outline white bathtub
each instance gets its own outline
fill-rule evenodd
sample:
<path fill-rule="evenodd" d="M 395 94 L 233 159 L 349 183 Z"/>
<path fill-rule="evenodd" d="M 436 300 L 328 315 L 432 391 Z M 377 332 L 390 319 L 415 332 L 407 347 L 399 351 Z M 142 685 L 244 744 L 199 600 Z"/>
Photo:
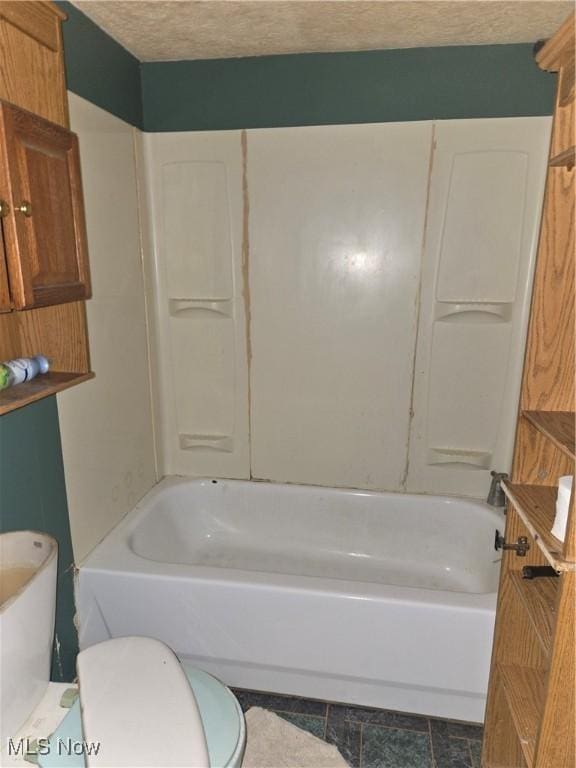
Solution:
<path fill-rule="evenodd" d="M 487 687 L 499 565 L 493 546 L 494 529 L 502 524 L 501 514 L 482 503 L 463 499 L 354 491 L 236 481 L 193 480 L 171 477 L 157 485 L 88 558 L 79 571 L 78 598 L 81 648 L 116 635 L 141 634 L 164 640 L 182 657 L 234 686 L 473 721 L 482 721 Z"/>

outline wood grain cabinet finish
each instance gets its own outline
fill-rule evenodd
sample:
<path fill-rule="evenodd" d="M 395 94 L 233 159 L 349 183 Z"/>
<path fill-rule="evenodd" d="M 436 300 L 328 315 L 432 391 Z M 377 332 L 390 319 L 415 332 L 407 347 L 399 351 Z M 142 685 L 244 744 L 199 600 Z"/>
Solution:
<path fill-rule="evenodd" d="M 7 204 L 0 222 L 0 360 L 43 353 L 52 361 L 51 372 L 26 383 L 0 392 L 0 415 L 66 389 L 92 377 L 90 362 L 85 302 L 90 292 L 81 186 L 76 137 L 70 133 L 63 50 L 62 25 L 66 17 L 60 6 L 46 0 L 0 0 L 0 106 L 0 181 L 0 198 Z"/>
<path fill-rule="evenodd" d="M 0 312 L 5 312 L 10 311 L 12 305 L 9 287 L 7 268 L 5 253 L 4 241 L 1 223 L 2 212 L 4 203 L 0 199 Z"/>
<path fill-rule="evenodd" d="M 35 0 L 0 1 L 0 99 L 9 101 L 40 116 L 63 125 L 68 125 L 68 106 L 65 79 L 61 23 L 66 16 L 55 4 Z"/>
<path fill-rule="evenodd" d="M 559 476 L 575 475 L 575 321 L 574 220 L 576 204 L 574 60 L 576 48 L 574 14 L 535 56 L 540 68 L 559 73 L 549 162 L 520 402 L 512 476 L 504 487 L 508 500 L 505 540 L 512 543 L 525 536 L 530 548 L 520 559 L 511 549 L 503 554 L 484 734 L 482 768 L 576 768 L 576 511 L 573 490 L 564 542 L 552 535 Z M 522 578 L 523 565 L 552 565 L 558 576 L 529 580 Z"/>
<path fill-rule="evenodd" d="M 63 303 L 89 298 L 90 283 L 78 144 L 76 135 L 62 127 L 5 102 L 0 102 L 0 197 L 10 209 L 3 219 L 4 242 L 13 307 L 20 309 Z"/>

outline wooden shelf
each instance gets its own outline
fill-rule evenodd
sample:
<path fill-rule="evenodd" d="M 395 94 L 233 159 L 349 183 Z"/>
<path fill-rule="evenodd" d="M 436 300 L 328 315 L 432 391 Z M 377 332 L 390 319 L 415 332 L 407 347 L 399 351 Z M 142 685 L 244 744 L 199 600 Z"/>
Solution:
<path fill-rule="evenodd" d="M 0 416 L 11 411 L 86 381 L 94 377 L 94 373 L 77 373 L 53 372 L 38 376 L 30 382 L 14 386 L 0 392 Z"/>
<path fill-rule="evenodd" d="M 523 411 L 521 415 L 543 434 L 547 437 L 562 451 L 572 460 L 576 460 L 575 441 L 576 414 L 572 412 L 558 411 Z"/>
<path fill-rule="evenodd" d="M 560 579 L 552 577 L 545 578 L 525 579 L 517 572 L 510 572 L 509 577 L 526 610 L 532 625 L 545 653 L 549 654 L 552 647 L 552 639 L 554 630 L 556 606 Z"/>
<path fill-rule="evenodd" d="M 554 522 L 557 491 L 556 486 L 543 486 L 514 484 L 504 481 L 502 485 L 506 495 L 515 508 L 529 532 L 551 565 L 558 571 L 576 571 L 576 562 L 568 561 L 563 558 L 563 544 L 555 537 L 550 532 Z"/>
<path fill-rule="evenodd" d="M 505 696 L 525 759 L 529 768 L 533 766 L 534 762 L 536 743 L 544 699 L 545 691 L 545 671 L 525 667 L 510 665 L 498 665 Z"/>
<path fill-rule="evenodd" d="M 576 146 L 572 146 L 561 152 L 549 160 L 549 166 L 556 167 L 565 167 L 572 168 L 576 163 Z"/>
<path fill-rule="evenodd" d="M 576 625 L 576 514 L 574 493 L 570 501 L 565 541 L 561 542 L 550 533 L 555 519 L 558 477 L 575 474 L 575 319 L 574 312 L 575 266 L 574 212 L 576 203 L 576 110 L 574 70 L 576 15 L 572 12 L 553 37 L 540 48 L 535 56 L 540 68 L 557 74 L 556 98 L 540 230 L 522 379 L 511 480 L 502 484 L 509 502 L 505 536 L 510 545 L 526 535 L 531 550 L 524 559 L 509 551 L 503 556 L 484 732 L 483 763 L 486 768 L 576 768 L 574 745 L 576 657 L 573 650 Z M 521 580 L 522 563 L 535 564 L 549 563 L 559 574 L 559 578 Z"/>

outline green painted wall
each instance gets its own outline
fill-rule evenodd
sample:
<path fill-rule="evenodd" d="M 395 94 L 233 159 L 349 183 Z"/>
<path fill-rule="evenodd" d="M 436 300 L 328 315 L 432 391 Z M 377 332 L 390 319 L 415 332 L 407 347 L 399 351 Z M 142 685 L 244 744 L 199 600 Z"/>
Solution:
<path fill-rule="evenodd" d="M 140 76 L 140 62 L 92 21 L 68 2 L 58 2 L 60 6 L 69 18 L 63 25 L 67 84 L 71 91 L 135 126 L 142 127 L 142 106 Z"/>
<path fill-rule="evenodd" d="M 31 529 L 49 533 L 57 539 L 59 547 L 56 634 L 60 652 L 53 657 L 52 676 L 54 680 L 72 680 L 75 675 L 75 659 L 77 651 L 77 634 L 73 623 L 74 609 L 73 584 L 73 562 L 56 399 L 52 397 L 0 417 L 0 532 L 22 529 Z"/>
<path fill-rule="evenodd" d="M 289 55 L 236 59 L 142 63 L 142 83 L 145 131 L 173 131 L 226 129 L 459 118 L 552 115 L 554 92 L 554 77 L 540 71 L 534 62 L 531 44 L 428 48 L 347 53 Z"/>

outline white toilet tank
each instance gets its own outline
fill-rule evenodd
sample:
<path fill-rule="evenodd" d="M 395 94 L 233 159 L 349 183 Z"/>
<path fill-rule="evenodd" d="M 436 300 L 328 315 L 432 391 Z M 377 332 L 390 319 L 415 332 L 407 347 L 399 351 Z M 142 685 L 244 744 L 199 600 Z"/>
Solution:
<path fill-rule="evenodd" d="M 16 734 L 42 698 L 48 686 L 54 630 L 58 544 L 50 535 L 29 531 L 17 531 L 0 535 L 0 737 L 3 748 L 7 738 Z"/>

